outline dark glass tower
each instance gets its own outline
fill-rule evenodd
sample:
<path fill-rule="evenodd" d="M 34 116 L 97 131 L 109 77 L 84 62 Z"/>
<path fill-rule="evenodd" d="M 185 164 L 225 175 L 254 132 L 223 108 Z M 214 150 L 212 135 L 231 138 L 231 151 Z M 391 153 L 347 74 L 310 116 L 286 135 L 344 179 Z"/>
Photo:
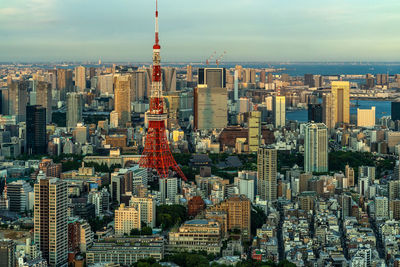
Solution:
<path fill-rule="evenodd" d="M 391 118 L 393 121 L 400 120 L 400 102 L 391 102 Z"/>
<path fill-rule="evenodd" d="M 323 108 L 321 104 L 309 104 L 308 107 L 308 120 L 309 122 L 313 121 L 316 123 L 321 123 L 323 118 L 322 119 L 322 114 Z"/>
<path fill-rule="evenodd" d="M 46 136 L 46 110 L 44 107 L 37 105 L 33 105 L 31 106 L 27 106 L 26 109 L 27 118 L 26 121 L 26 133 L 27 153 L 31 155 L 38 154 L 46 154 L 47 147 Z"/>

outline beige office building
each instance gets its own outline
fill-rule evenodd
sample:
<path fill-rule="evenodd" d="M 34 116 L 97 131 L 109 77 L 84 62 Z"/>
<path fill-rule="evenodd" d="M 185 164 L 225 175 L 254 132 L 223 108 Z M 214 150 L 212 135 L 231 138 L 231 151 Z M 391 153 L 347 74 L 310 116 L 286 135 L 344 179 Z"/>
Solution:
<path fill-rule="evenodd" d="M 357 109 L 357 126 L 360 127 L 374 127 L 375 125 L 375 106 L 374 106 L 370 108 L 372 109 Z"/>
<path fill-rule="evenodd" d="M 260 145 L 261 135 L 261 112 L 259 111 L 252 111 L 250 114 L 248 126 L 248 136 L 249 152 L 251 153 L 255 153 L 257 152 Z"/>
<path fill-rule="evenodd" d="M 75 86 L 77 87 L 77 91 L 79 92 L 83 92 L 86 88 L 86 68 L 82 66 L 79 66 L 75 68 Z"/>
<path fill-rule="evenodd" d="M 334 129 L 336 124 L 335 117 L 336 112 L 333 95 L 330 93 L 325 93 L 327 94 L 323 94 L 323 115 L 322 113 L 323 121 L 328 129 Z"/>
<path fill-rule="evenodd" d="M 326 125 L 322 123 L 308 123 L 305 128 L 304 151 L 304 172 L 315 172 L 319 173 L 328 171 L 328 133 Z"/>
<path fill-rule="evenodd" d="M 192 65 L 187 65 L 187 74 L 186 79 L 187 77 L 187 82 L 192 82 L 193 80 L 193 76 L 192 72 L 193 68 Z"/>
<path fill-rule="evenodd" d="M 140 205 L 126 207 L 125 204 L 120 204 L 119 208 L 115 211 L 115 235 L 119 236 L 123 236 L 125 234 L 129 235 L 132 229 L 141 229 L 141 224 Z"/>
<path fill-rule="evenodd" d="M 172 252 L 183 251 L 191 252 L 196 251 L 207 251 L 208 254 L 219 254 L 222 246 L 221 241 L 221 230 L 220 225 L 217 221 L 211 220 L 196 219 L 189 221 L 185 222 L 177 231 L 170 231 L 169 236 L 168 251 Z"/>
<path fill-rule="evenodd" d="M 277 150 L 273 148 L 266 146 L 262 146 L 258 148 L 257 161 L 257 175 L 258 173 L 257 182 L 257 193 L 262 200 L 273 201 L 277 200 Z"/>
<path fill-rule="evenodd" d="M 274 96 L 272 102 L 273 118 L 275 128 L 277 128 L 284 127 L 286 123 L 286 111 L 285 96 Z"/>
<path fill-rule="evenodd" d="M 332 84 L 331 92 L 333 96 L 334 100 L 335 110 L 335 123 L 350 123 L 350 83 L 347 81 L 333 81 Z"/>
<path fill-rule="evenodd" d="M 131 105 L 130 96 L 132 75 L 116 75 L 114 78 L 115 87 L 114 96 L 115 98 L 114 109 L 118 114 L 118 120 L 119 126 L 125 126 L 127 122 L 131 122 Z"/>
<path fill-rule="evenodd" d="M 57 178 L 42 178 L 34 187 L 34 240 L 42 253 L 44 259 L 46 259 L 49 265 L 56 267 L 66 265 L 68 257 L 68 215 L 67 211 L 68 199 L 67 183 Z"/>
<path fill-rule="evenodd" d="M 156 225 L 156 200 L 154 197 L 150 196 L 146 197 L 142 197 L 132 196 L 132 197 L 129 202 L 130 206 L 134 206 L 138 208 L 140 213 L 140 218 L 141 222 L 145 222 L 147 226 L 154 228 Z"/>
<path fill-rule="evenodd" d="M 52 117 L 52 95 L 51 84 L 46 82 L 39 81 L 36 86 L 36 104 L 46 108 L 46 124 L 47 124 L 51 123 Z"/>
<path fill-rule="evenodd" d="M 208 87 L 207 85 L 198 85 L 198 88 L 195 89 L 194 104 L 194 121 L 196 129 L 201 130 L 221 129 L 227 126 L 227 88 Z"/>
<path fill-rule="evenodd" d="M 348 185 L 349 187 L 353 187 L 355 184 L 355 182 L 354 169 L 352 168 L 348 165 L 346 165 L 345 168 L 345 176 L 348 180 Z"/>

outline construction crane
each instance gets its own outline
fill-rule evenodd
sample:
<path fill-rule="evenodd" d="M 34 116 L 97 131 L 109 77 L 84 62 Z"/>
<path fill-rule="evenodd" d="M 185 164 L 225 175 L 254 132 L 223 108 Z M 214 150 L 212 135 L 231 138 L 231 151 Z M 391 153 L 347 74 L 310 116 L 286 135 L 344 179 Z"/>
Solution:
<path fill-rule="evenodd" d="M 220 54 L 220 57 L 216 59 L 216 64 L 218 68 L 219 66 L 219 65 L 223 57 L 225 56 L 226 52 L 225 50 L 221 56 Z"/>
<path fill-rule="evenodd" d="M 206 61 L 206 62 L 207 67 L 210 63 L 213 57 L 216 56 L 216 51 L 214 51 L 214 52 Z"/>

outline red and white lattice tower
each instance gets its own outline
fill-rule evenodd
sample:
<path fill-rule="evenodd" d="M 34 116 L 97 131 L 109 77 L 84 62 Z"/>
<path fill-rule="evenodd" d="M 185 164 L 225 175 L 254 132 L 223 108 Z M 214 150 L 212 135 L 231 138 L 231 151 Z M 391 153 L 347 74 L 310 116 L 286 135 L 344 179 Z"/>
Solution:
<path fill-rule="evenodd" d="M 166 134 L 165 121 L 167 119 L 167 115 L 164 109 L 164 102 L 162 90 L 161 71 L 160 61 L 161 62 L 160 52 L 158 24 L 158 9 L 157 0 L 156 1 L 155 24 L 155 43 L 153 47 L 153 57 L 152 84 L 149 110 L 148 117 L 148 127 L 143 154 L 139 162 L 140 167 L 152 169 L 156 170 L 160 178 L 168 178 L 170 169 L 176 172 L 182 179 L 187 180 L 180 168 L 174 159 L 171 152 Z"/>

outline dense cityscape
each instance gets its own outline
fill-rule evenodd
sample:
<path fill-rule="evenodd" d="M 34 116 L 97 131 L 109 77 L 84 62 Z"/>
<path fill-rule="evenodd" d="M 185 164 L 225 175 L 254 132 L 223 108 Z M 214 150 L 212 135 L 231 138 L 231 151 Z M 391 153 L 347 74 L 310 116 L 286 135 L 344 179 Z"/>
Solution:
<path fill-rule="evenodd" d="M 328 266 L 371 267 L 400 266 L 400 63 L 268 63 L 224 62 L 227 52 L 213 53 L 203 62 L 163 64 L 158 25 L 158 8 L 156 4 L 155 21 L 155 40 L 151 59 L 150 50 L 140 52 L 148 55 L 149 63 L 98 62 L 0 63 L 0 267 L 40 267 L 195 266 L 280 266 Z"/>

